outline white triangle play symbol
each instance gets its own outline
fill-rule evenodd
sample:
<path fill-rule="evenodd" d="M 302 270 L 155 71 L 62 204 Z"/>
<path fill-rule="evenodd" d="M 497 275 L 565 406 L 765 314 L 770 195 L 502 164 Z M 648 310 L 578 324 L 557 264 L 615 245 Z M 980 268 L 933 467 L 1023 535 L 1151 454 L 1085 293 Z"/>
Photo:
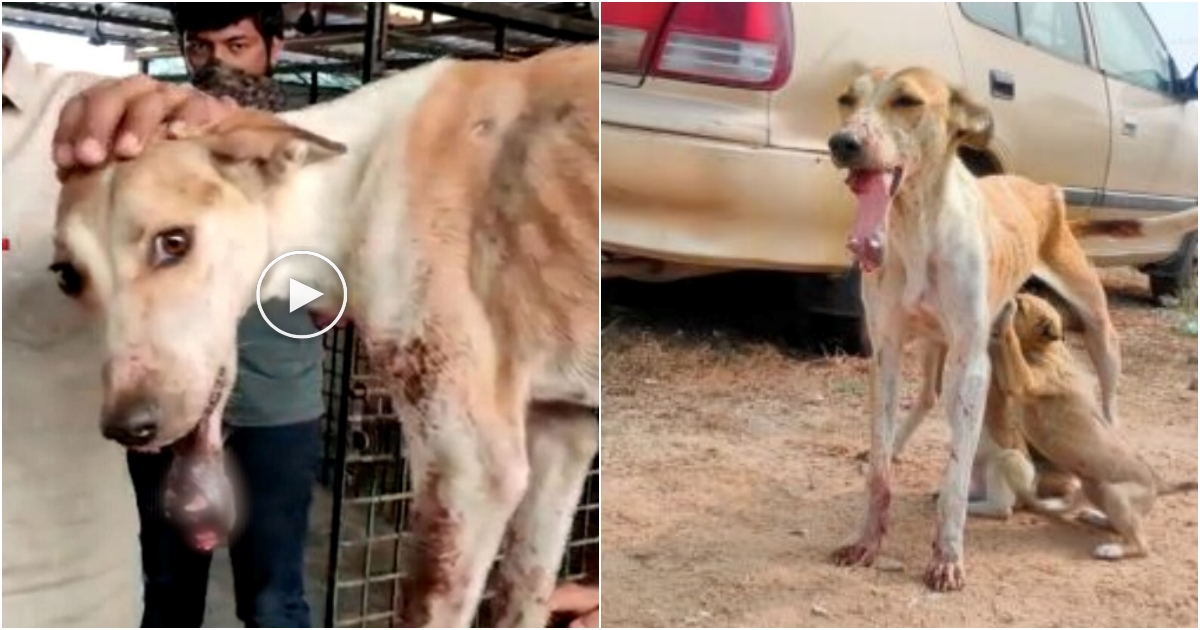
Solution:
<path fill-rule="evenodd" d="M 323 295 L 323 293 L 293 279 L 289 279 L 289 313 L 294 311 L 308 304 Z"/>

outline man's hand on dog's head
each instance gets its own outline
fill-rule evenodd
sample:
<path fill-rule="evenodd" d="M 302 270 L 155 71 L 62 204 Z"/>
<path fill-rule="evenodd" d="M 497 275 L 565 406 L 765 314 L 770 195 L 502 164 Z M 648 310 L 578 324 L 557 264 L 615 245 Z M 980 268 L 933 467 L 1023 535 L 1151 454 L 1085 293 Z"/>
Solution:
<path fill-rule="evenodd" d="M 54 136 L 52 152 L 55 165 L 65 170 L 98 166 L 113 158 L 124 159 L 137 157 L 151 138 L 182 126 L 194 128 L 218 121 L 237 109 L 237 105 L 228 98 L 216 99 L 190 87 L 158 82 L 141 74 L 125 78 L 105 80 L 87 89 L 70 99 L 60 112 L 59 123 Z"/>

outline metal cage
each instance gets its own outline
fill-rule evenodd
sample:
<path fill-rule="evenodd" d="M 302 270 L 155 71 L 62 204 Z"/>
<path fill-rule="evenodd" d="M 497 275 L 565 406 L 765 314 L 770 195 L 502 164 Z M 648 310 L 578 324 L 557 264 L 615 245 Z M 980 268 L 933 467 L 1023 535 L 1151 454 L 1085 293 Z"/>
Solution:
<path fill-rule="evenodd" d="M 321 479 L 332 490 L 333 502 L 325 599 L 325 627 L 387 627 L 393 619 L 393 606 L 402 575 L 402 555 L 408 531 L 412 495 L 411 478 L 404 458 L 401 425 L 391 397 L 381 386 L 381 381 L 371 373 L 363 348 L 352 327 L 326 334 L 325 391 L 328 412 L 325 425 L 326 450 Z M 599 459 L 594 463 L 580 498 L 561 574 L 564 579 L 598 574 L 599 518 Z M 476 622 L 483 627 L 489 624 L 486 598 Z"/>

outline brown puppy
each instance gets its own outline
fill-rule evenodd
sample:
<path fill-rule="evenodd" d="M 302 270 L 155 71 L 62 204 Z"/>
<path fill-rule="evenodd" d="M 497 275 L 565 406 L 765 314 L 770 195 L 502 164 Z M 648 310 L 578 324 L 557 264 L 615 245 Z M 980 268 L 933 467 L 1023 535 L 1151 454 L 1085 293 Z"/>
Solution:
<path fill-rule="evenodd" d="M 1124 542 L 1097 545 L 1092 552 L 1095 558 L 1110 560 L 1147 555 L 1149 549 L 1142 523 L 1157 495 L 1195 489 L 1195 481 L 1165 485 L 1114 428 L 1106 422 L 1091 387 L 1063 342 L 1062 318 L 1048 301 L 1023 293 L 1005 305 L 998 317 L 990 350 L 997 388 L 1008 398 L 1007 403 L 1019 411 L 1021 431 L 1027 441 L 1060 468 L 1079 477 L 1085 497 L 1103 513 L 1088 512 L 1088 521 L 1114 530 Z"/>

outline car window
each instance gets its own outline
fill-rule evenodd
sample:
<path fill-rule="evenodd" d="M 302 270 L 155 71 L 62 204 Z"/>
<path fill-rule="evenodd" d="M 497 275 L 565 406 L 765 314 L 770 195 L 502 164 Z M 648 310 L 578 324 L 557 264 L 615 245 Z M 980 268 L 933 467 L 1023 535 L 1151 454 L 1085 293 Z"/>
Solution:
<path fill-rule="evenodd" d="M 1087 55 L 1078 3 L 1036 2 L 1002 3 L 960 3 L 964 15 L 977 24 L 1065 59 L 1082 63 L 1087 63 Z"/>
<path fill-rule="evenodd" d="M 1170 57 L 1148 17 L 1137 3 L 1096 2 L 1090 5 L 1092 12 L 1101 69 L 1112 76 L 1156 91 L 1171 92 L 1173 79 Z"/>
<path fill-rule="evenodd" d="M 1087 63 L 1087 54 L 1084 41 L 1082 21 L 1077 3 L 1041 2 L 1019 2 L 1018 7 L 1018 24 L 1022 39 L 1033 46 L 1065 59 L 1082 63 Z"/>
<path fill-rule="evenodd" d="M 980 25 L 1015 39 L 1019 37 L 1017 3 L 981 2 L 977 3 L 960 3 L 961 9 L 968 18 Z"/>

